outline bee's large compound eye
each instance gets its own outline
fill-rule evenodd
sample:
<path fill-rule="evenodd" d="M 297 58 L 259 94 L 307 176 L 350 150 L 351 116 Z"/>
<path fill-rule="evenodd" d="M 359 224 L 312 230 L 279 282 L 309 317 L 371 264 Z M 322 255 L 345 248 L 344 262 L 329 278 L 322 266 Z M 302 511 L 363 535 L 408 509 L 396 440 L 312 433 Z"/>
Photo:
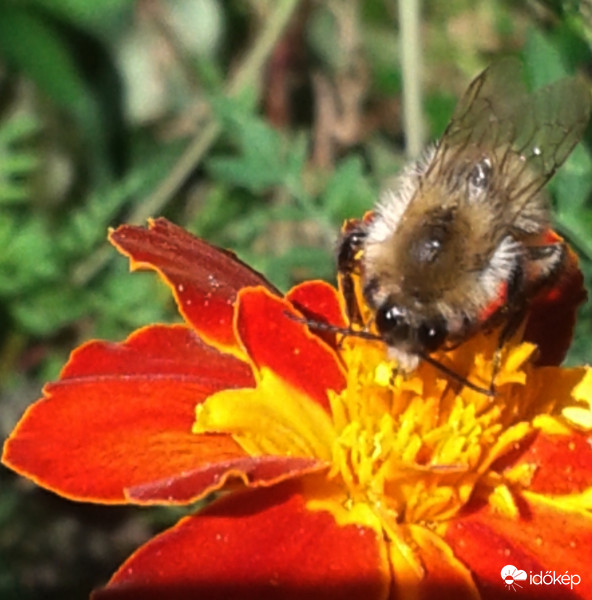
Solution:
<path fill-rule="evenodd" d="M 417 338 L 419 343 L 426 351 L 431 352 L 435 351 L 442 345 L 446 338 L 447 334 L 447 330 L 446 325 L 443 319 L 436 318 L 424 322 L 418 327 L 417 334 Z"/>
<path fill-rule="evenodd" d="M 410 333 L 410 326 L 407 318 L 404 312 L 399 307 L 391 305 L 384 305 L 377 310 L 375 318 L 377 329 L 384 337 L 390 343 L 398 341 L 408 340 Z"/>

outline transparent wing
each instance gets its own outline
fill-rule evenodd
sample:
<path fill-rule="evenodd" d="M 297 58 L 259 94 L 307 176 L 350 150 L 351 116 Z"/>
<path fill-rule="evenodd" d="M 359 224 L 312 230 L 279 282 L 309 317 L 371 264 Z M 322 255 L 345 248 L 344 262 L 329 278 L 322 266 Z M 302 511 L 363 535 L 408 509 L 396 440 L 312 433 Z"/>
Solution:
<path fill-rule="evenodd" d="M 495 63 L 480 74 L 471 84 L 461 99 L 441 140 L 429 171 L 437 177 L 454 172 L 457 167 L 485 156 L 492 158 L 498 187 L 502 187 L 507 202 L 513 202 L 517 211 L 542 187 L 565 160 L 580 139 L 588 121 L 590 109 L 590 92 L 584 82 L 576 78 L 565 78 L 531 93 L 527 92 L 523 82 L 520 62 L 515 59 L 506 59 Z"/>

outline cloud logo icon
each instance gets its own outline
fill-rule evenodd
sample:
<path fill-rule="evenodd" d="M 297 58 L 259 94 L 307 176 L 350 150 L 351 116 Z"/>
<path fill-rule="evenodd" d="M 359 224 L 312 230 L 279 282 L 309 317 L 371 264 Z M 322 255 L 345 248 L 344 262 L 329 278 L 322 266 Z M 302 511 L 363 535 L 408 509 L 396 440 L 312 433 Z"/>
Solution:
<path fill-rule="evenodd" d="M 524 581 L 527 579 L 527 575 L 525 571 L 517 569 L 514 565 L 507 565 L 502 568 L 501 572 L 501 576 L 507 587 L 515 589 L 514 586 L 521 587 L 517 582 L 520 581 Z"/>

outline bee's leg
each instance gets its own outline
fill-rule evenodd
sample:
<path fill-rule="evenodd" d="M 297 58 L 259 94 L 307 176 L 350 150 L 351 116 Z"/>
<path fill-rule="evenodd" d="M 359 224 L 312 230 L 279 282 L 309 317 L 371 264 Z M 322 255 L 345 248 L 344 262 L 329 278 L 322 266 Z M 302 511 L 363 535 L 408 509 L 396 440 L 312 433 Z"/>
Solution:
<path fill-rule="evenodd" d="M 339 272 L 339 279 L 345 303 L 346 316 L 349 327 L 350 327 L 354 324 L 362 326 L 362 318 L 355 292 L 355 288 L 352 276 L 352 271 Z M 347 336 L 343 335 L 338 342 L 338 348 L 342 348 L 342 342 Z"/>
<path fill-rule="evenodd" d="M 344 297 L 346 314 L 350 325 L 354 324 L 362 326 L 363 321 L 357 298 L 353 279 L 353 275 L 358 274 L 360 266 L 359 261 L 366 235 L 365 227 L 362 222 L 356 222 L 349 230 L 344 233 L 339 242 L 337 258 L 339 278 Z"/>
<path fill-rule="evenodd" d="M 559 242 L 550 244 L 527 247 L 524 265 L 518 265 L 512 275 L 508 291 L 508 304 L 517 306 L 510 315 L 500 333 L 496 351 L 493 358 L 492 378 L 490 388 L 492 392 L 494 388 L 494 381 L 500 366 L 502 348 L 517 330 L 526 316 L 528 308 L 525 298 L 531 298 L 547 286 L 551 286 L 561 271 L 567 257 L 567 248 L 564 242 Z"/>
<path fill-rule="evenodd" d="M 353 324 L 362 325 L 362 318 L 358 303 L 356 296 L 355 289 L 352 276 L 352 272 L 348 272 L 339 273 L 339 278 L 345 302 L 346 317 L 350 326 Z"/>

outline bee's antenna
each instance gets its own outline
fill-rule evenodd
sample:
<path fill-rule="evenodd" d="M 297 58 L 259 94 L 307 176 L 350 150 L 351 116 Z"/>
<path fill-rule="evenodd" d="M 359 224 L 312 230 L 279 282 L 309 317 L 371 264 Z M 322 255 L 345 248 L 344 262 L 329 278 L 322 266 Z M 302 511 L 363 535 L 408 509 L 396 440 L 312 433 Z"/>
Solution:
<path fill-rule="evenodd" d="M 318 321 L 297 316 L 285 311 L 285 315 L 292 320 L 308 326 L 310 328 L 331 333 L 334 333 L 349 337 L 357 337 L 363 339 L 377 341 L 384 341 L 379 335 L 363 330 L 355 330 L 348 327 L 341 327 L 322 321 Z"/>
<path fill-rule="evenodd" d="M 492 386 L 488 389 L 473 383 L 467 379 L 425 353 L 420 353 L 419 357 L 426 362 L 443 373 L 448 377 L 469 388 L 476 392 L 477 392 L 489 397 L 495 397 L 495 392 Z"/>
<path fill-rule="evenodd" d="M 362 330 L 356 330 L 346 327 L 341 327 L 322 321 L 318 321 L 297 316 L 289 312 L 285 311 L 286 316 L 293 320 L 316 330 L 339 334 L 345 336 L 354 337 L 374 341 L 384 342 L 383 338 L 377 334 Z M 488 389 L 473 383 L 452 370 L 429 355 L 425 353 L 420 353 L 419 357 L 451 379 L 476 392 L 492 398 L 495 394 L 493 388 Z"/>

